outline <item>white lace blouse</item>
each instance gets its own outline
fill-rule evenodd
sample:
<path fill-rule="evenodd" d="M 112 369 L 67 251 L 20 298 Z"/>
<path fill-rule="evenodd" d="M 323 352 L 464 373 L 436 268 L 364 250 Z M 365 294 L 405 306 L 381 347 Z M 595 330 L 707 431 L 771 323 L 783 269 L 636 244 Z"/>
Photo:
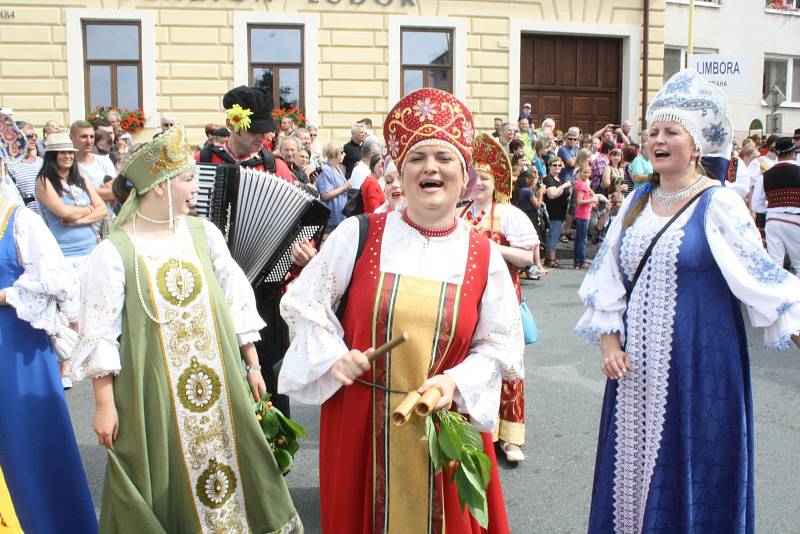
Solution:
<path fill-rule="evenodd" d="M 121 257 L 115 245 L 110 240 L 104 240 L 93 250 L 84 267 L 81 286 L 81 301 L 79 317 L 80 334 L 76 348 L 73 352 L 70 373 L 74 379 L 94 378 L 110 374 L 118 375 L 121 369 L 119 351 L 117 340 L 122 331 L 122 311 L 125 299 L 125 268 Z M 259 331 L 265 324 L 257 312 L 254 294 L 245 274 L 231 256 L 223 237 L 218 228 L 208 221 L 204 221 L 214 272 L 230 307 L 233 323 L 240 345 L 260 340 Z M 192 247 L 192 238 L 182 217 L 176 225 L 176 239 L 156 239 L 136 238 L 137 253 L 166 259 L 176 256 L 176 242 L 181 247 Z M 146 276 L 141 270 L 140 276 Z"/>
<path fill-rule="evenodd" d="M 335 314 L 339 302 L 350 281 L 355 262 L 359 229 L 357 218 L 348 218 L 333 232 L 317 256 L 308 264 L 281 301 L 281 313 L 288 325 L 292 342 L 286 354 L 279 378 L 279 391 L 302 403 L 320 404 L 332 396 L 341 386 L 330 374 L 331 367 L 348 349 L 343 340 L 343 328 Z M 511 369 L 515 375 L 522 374 L 523 339 L 518 304 L 506 265 L 497 247 L 492 245 L 487 285 L 481 302 L 480 315 L 467 358 L 460 364 L 446 371 L 456 382 L 455 402 L 470 414 L 476 427 L 484 431 L 493 431 L 499 410 L 501 377 Z M 462 282 L 468 251 L 468 226 L 462 220 L 454 234 L 440 238 L 426 238 L 404 223 L 399 212 L 388 213 L 382 241 L 380 271 L 457 284 Z"/>
<path fill-rule="evenodd" d="M 753 326 L 764 328 L 764 343 L 767 348 L 784 349 L 795 347 L 790 336 L 800 333 L 800 280 L 773 263 L 762 245 L 760 235 L 744 203 L 735 191 L 729 188 L 719 188 L 711 198 L 705 220 L 705 231 L 711 252 L 733 294 L 744 303 Z M 623 314 L 626 308 L 625 292 L 617 256 L 623 220 L 621 216 L 615 218 L 595 261 L 580 287 L 579 294 L 587 308 L 576 327 L 577 332 L 593 342 L 599 342 L 599 334 L 618 332 L 624 337 Z M 634 224 L 634 228 L 640 228 L 651 234 L 656 233 L 670 218 L 654 215 L 649 203 Z M 688 220 L 696 207 L 696 202 L 674 224 L 679 227 Z M 626 213 L 634 195 L 629 195 L 620 210 L 621 214 Z"/>
<path fill-rule="evenodd" d="M 51 335 L 57 335 L 68 322 L 73 322 L 77 319 L 78 305 L 78 281 L 72 274 L 55 239 L 41 218 L 28 208 L 18 208 L 15 216 L 13 230 L 17 248 L 19 261 L 24 271 L 11 287 L 5 288 L 7 304 L 15 308 L 18 318 L 29 323 L 35 328 L 44 330 Z"/>

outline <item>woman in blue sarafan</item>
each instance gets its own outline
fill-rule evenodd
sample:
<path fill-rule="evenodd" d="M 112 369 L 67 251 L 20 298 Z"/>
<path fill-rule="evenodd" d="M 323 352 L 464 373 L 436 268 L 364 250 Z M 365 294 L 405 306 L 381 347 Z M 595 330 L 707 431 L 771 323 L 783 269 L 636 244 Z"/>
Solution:
<path fill-rule="evenodd" d="M 647 147 L 655 172 L 655 181 L 628 197 L 580 288 L 580 295 L 587 307 L 575 330 L 602 345 L 602 370 L 608 377 L 602 409 L 589 526 L 589 533 L 690 532 L 754 532 L 754 434 L 748 351 L 741 302 L 746 306 L 752 325 L 765 328 L 765 344 L 772 348 L 790 349 L 800 341 L 800 281 L 769 259 L 745 204 L 735 193 L 703 175 L 697 162 L 701 156 L 729 154 L 733 131 L 726 113 L 726 98 L 719 88 L 703 81 L 695 71 L 684 70 L 671 77 L 647 109 Z M 635 273 L 652 239 L 685 205 L 689 205 L 659 237 L 634 284 Z"/>
<path fill-rule="evenodd" d="M 0 114 L 0 270 L 0 533 L 22 532 L 36 534 L 76 533 L 89 534 L 97 532 L 97 521 L 64 396 L 57 361 L 50 343 L 64 344 L 67 322 L 77 316 L 77 283 L 72 278 L 57 243 L 41 218 L 23 205 L 14 184 L 5 179 L 5 164 L 20 153 L 25 154 L 25 139 L 6 115 Z"/>

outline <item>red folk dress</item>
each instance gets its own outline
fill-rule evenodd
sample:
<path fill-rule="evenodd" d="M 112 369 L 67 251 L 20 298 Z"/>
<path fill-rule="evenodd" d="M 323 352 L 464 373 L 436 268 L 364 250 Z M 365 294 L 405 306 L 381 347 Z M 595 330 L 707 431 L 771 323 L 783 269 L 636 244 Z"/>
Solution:
<path fill-rule="evenodd" d="M 403 428 L 392 425 L 390 415 L 407 391 L 414 390 L 428 377 L 445 372 L 454 377 L 466 405 L 474 401 L 476 389 L 489 391 L 479 404 L 487 403 L 496 415 L 501 371 L 482 373 L 471 368 L 466 379 L 464 368 L 475 361 L 476 343 L 491 337 L 493 355 L 510 354 L 502 366 L 517 365 L 522 356 L 517 304 L 507 277 L 498 293 L 498 278 L 506 274 L 498 268 L 499 257 L 490 265 L 490 242 L 484 237 L 458 227 L 466 251 L 465 268 L 458 284 L 383 270 L 382 254 L 404 255 L 395 249 L 399 234 L 412 235 L 396 213 L 369 216 L 370 226 L 365 248 L 353 266 L 348 299 L 341 326 L 344 340 L 339 357 L 349 347 L 365 351 L 407 331 L 411 339 L 374 363 L 372 369 L 351 386 L 341 388 L 324 374 L 337 358 L 325 358 L 324 365 L 314 362 L 323 355 L 299 353 L 333 350 L 315 342 L 330 335 L 336 324 L 325 319 L 331 313 L 307 298 L 316 286 L 343 286 L 336 267 L 329 268 L 325 261 L 345 262 L 325 249 L 309 264 L 282 302 L 282 313 L 295 337 L 283 367 L 278 388 L 301 401 L 322 401 L 320 448 L 320 495 L 322 527 L 325 534 L 423 533 L 462 534 L 503 534 L 509 530 L 490 432 L 483 433 L 484 449 L 493 462 L 491 482 L 487 490 L 489 525 L 485 530 L 459 505 L 456 487 L 445 480 L 441 473 L 433 473 L 424 434 L 424 420 L 415 416 Z M 491 270 L 494 274 L 491 299 L 484 298 Z M 496 307 L 492 319 L 486 318 L 486 308 Z M 493 323 L 498 314 L 508 327 Z M 325 289 L 314 298 L 328 300 Z M 325 245 L 345 246 L 349 239 Z M 484 321 L 493 322 L 488 337 Z M 336 290 L 327 306 L 336 305 Z M 427 246 L 437 247 L 432 238 Z"/>
<path fill-rule="evenodd" d="M 539 245 L 538 237 L 534 228 L 527 215 L 513 205 L 493 202 L 488 213 L 476 214 L 468 207 L 461 212 L 461 216 L 469 221 L 475 231 L 484 235 L 499 245 L 532 250 Z M 503 375 L 500 405 L 500 417 L 496 435 L 497 439 L 520 446 L 525 443 L 525 413 L 524 372 L 520 369 L 510 369 Z M 522 302 L 519 269 L 511 263 L 506 262 L 516 293 L 518 302 Z"/>

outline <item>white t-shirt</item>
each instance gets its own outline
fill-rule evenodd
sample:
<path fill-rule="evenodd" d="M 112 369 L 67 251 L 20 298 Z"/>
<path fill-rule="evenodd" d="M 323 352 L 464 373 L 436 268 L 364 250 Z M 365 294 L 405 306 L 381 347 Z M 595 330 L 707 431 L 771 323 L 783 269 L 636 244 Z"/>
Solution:
<path fill-rule="evenodd" d="M 360 189 L 365 179 L 370 173 L 369 166 L 362 161 L 358 161 L 360 162 L 354 167 L 350 177 L 351 181 L 351 188 Z"/>
<path fill-rule="evenodd" d="M 117 172 L 115 167 L 108 156 L 93 154 L 93 162 L 88 164 L 78 163 L 80 170 L 95 188 L 99 188 L 103 183 L 105 176 L 111 176 L 112 178 L 117 176 Z"/>

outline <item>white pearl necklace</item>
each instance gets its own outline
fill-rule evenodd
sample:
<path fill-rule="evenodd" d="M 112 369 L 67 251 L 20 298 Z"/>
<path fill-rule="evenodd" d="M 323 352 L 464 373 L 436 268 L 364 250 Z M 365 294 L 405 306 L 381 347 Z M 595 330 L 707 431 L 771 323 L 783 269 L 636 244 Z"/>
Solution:
<path fill-rule="evenodd" d="M 171 218 L 162 220 L 150 218 L 141 213 L 139 210 L 137 210 L 136 215 L 147 222 L 154 224 L 169 224 L 172 220 Z"/>
<path fill-rule="evenodd" d="M 136 291 L 139 296 L 139 301 L 145 314 L 150 320 L 159 325 L 168 323 L 170 321 L 163 321 L 157 317 L 155 313 L 151 312 L 144 300 L 144 296 L 142 293 L 142 285 L 141 276 L 139 273 L 139 253 L 136 247 L 136 216 L 131 223 L 131 228 L 133 235 L 133 271 L 136 282 Z M 177 235 L 175 235 L 176 247 L 176 260 L 178 263 L 178 272 L 183 273 L 183 263 L 178 255 L 177 242 Z M 186 295 L 182 293 L 175 295 L 170 292 L 174 298 L 178 301 L 178 306 L 183 306 L 183 302 L 186 298 Z"/>
<path fill-rule="evenodd" d="M 137 248 L 136 217 L 134 217 L 132 223 L 134 262 L 134 269 L 137 291 L 141 306 L 150 320 L 159 325 L 166 323 L 168 321 L 162 321 L 152 313 L 146 304 L 142 293 L 140 276 L 139 263 L 140 259 Z"/>

